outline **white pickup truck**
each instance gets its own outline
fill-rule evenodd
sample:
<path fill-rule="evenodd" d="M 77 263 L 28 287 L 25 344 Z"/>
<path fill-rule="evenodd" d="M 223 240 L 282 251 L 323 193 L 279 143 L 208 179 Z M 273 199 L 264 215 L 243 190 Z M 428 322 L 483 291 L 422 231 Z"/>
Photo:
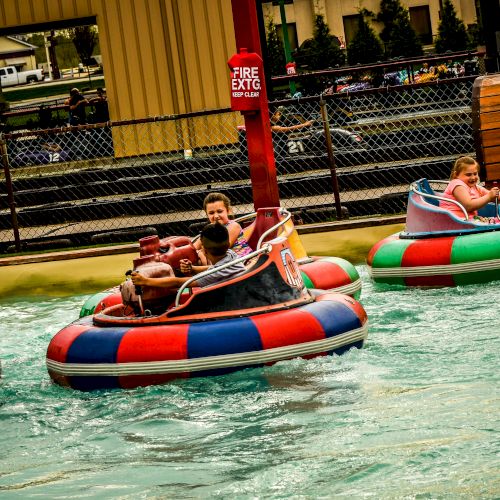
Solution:
<path fill-rule="evenodd" d="M 5 87 L 22 84 L 42 81 L 44 80 L 43 69 L 31 70 L 19 72 L 14 66 L 7 66 L 5 67 L 0 67 L 0 86 Z"/>

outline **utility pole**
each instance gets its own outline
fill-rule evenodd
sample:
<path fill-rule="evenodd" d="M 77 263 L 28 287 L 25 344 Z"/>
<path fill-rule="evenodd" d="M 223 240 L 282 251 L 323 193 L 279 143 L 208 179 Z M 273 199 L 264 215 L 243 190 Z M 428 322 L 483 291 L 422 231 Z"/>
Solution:
<path fill-rule="evenodd" d="M 49 48 L 51 43 L 49 39 L 50 35 L 50 32 L 44 32 L 44 44 L 46 52 L 46 57 L 49 76 L 50 81 L 51 80 L 53 79 L 52 74 L 53 76 L 52 70 L 52 66 L 50 58 L 50 53 Z"/>
<path fill-rule="evenodd" d="M 56 31 L 52 30 L 44 34 L 45 38 L 45 44 L 47 56 L 47 60 L 49 69 L 49 77 L 54 80 L 57 80 L 61 78 L 60 72 L 58 66 L 56 55 L 55 47 L 57 44 L 55 37 L 55 32 Z"/>

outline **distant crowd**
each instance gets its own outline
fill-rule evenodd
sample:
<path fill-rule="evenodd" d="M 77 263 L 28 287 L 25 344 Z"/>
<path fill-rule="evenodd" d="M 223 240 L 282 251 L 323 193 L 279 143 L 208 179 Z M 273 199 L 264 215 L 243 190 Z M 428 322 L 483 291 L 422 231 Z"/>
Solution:
<path fill-rule="evenodd" d="M 430 65 L 424 61 L 421 67 L 410 75 L 408 73 L 408 69 L 402 67 L 395 71 L 388 72 L 383 70 L 379 73 L 371 72 L 360 77 L 359 75 L 353 75 L 337 78 L 335 83 L 328 86 L 324 93 L 328 95 L 339 92 L 351 92 L 380 87 L 403 85 L 413 83 L 421 83 L 441 79 L 475 75 L 478 74 L 478 64 L 476 59 L 462 62 L 454 62 L 450 60 L 437 65 Z"/>

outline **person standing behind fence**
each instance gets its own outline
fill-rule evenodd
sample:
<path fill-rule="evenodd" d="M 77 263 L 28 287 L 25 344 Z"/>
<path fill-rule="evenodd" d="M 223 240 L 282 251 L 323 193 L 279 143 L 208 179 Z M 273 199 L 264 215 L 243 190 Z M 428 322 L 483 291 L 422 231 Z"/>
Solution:
<path fill-rule="evenodd" d="M 98 95 L 90 100 L 90 104 L 94 106 L 94 110 L 91 121 L 94 123 L 104 123 L 109 121 L 109 113 L 107 99 L 106 94 L 103 88 L 99 87 L 96 91 Z"/>
<path fill-rule="evenodd" d="M 78 125 L 86 124 L 86 114 L 85 107 L 88 103 L 87 99 L 81 94 L 78 88 L 74 88 L 70 90 L 70 97 L 64 103 L 69 106 L 69 124 L 73 126 Z"/>
<path fill-rule="evenodd" d="M 291 120 L 283 106 L 279 106 L 273 114 L 270 119 L 271 127 L 272 132 L 288 132 L 306 128 L 310 128 L 314 124 L 314 120 L 309 120 L 295 124 L 291 125 Z"/>

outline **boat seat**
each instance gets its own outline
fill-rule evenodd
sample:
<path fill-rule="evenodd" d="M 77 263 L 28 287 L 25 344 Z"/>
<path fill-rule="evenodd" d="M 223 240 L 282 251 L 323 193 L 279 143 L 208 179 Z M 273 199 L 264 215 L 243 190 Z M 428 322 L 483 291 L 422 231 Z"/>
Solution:
<path fill-rule="evenodd" d="M 269 306 L 278 303 L 283 303 L 300 298 L 301 292 L 286 282 L 275 263 L 270 261 L 268 255 L 260 255 L 257 261 L 242 274 L 232 279 L 199 289 L 182 306 L 171 310 L 167 313 L 169 318 L 192 314 L 206 314 L 214 312 L 224 312 Z"/>
<path fill-rule="evenodd" d="M 429 179 L 423 178 L 416 182 L 419 189 L 422 193 L 430 194 L 431 195 L 436 195 L 430 184 L 428 180 Z M 423 196 L 424 201 L 432 205 L 440 207 L 439 206 L 439 200 L 437 199 Z"/>

